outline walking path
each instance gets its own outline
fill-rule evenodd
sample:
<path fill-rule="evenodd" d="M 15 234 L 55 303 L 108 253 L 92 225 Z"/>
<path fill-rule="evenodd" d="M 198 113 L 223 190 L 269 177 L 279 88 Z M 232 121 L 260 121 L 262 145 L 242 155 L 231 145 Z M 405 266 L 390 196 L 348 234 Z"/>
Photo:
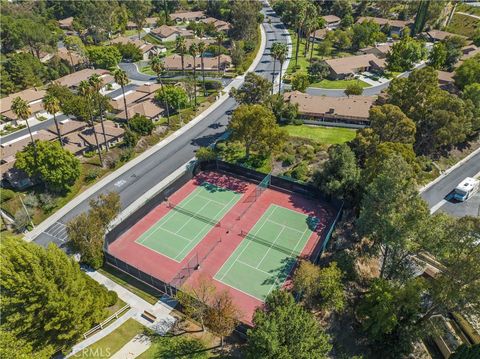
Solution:
<path fill-rule="evenodd" d="M 102 274 L 96 271 L 87 271 L 86 274 L 99 283 L 104 285 L 107 289 L 115 291 L 120 299 L 130 305 L 131 309 L 110 325 L 88 338 L 74 346 L 71 351 L 66 357 L 70 357 L 78 353 L 111 333 L 129 319 L 132 318 L 161 335 L 165 335 L 175 322 L 175 318 L 169 314 L 175 306 L 176 302 L 166 297 L 162 297 L 158 302 L 153 305 L 147 302 L 122 286 L 114 282 Z M 134 358 L 150 347 L 150 342 L 142 338 L 136 337 L 126 344 L 127 349 L 122 348 L 119 352 L 122 356 L 116 357 L 117 359 L 124 358 Z M 157 320 L 153 323 L 145 319 L 141 314 L 146 310 L 156 316 Z M 125 356 L 124 354 L 131 355 L 128 353 L 138 353 L 134 356 Z"/>
<path fill-rule="evenodd" d="M 144 352 L 151 346 L 151 342 L 149 337 L 142 334 L 136 336 L 111 357 L 111 359 L 131 359 L 135 358 L 140 355 Z"/>
<path fill-rule="evenodd" d="M 475 18 L 475 19 L 479 19 L 480 21 L 480 16 L 478 16 L 476 15 L 463 12 L 457 12 L 455 13 L 459 14 Z"/>

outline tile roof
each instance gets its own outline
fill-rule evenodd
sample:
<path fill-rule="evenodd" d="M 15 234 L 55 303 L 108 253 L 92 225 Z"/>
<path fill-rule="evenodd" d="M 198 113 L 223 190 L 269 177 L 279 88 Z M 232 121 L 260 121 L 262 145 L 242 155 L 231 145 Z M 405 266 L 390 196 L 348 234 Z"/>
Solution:
<path fill-rule="evenodd" d="M 46 94 L 46 90 L 39 90 L 31 88 L 12 94 L 11 94 L 6 97 L 0 99 L 0 111 L 2 115 L 6 112 L 11 110 L 12 103 L 15 98 L 18 97 L 22 98 L 25 101 L 30 104 L 31 103 L 42 99 Z"/>
<path fill-rule="evenodd" d="M 182 68 L 181 56 L 176 54 L 164 57 L 164 63 L 166 68 L 172 70 L 181 70 Z M 218 69 L 218 57 L 204 57 L 204 70 L 214 70 Z M 186 70 L 193 69 L 193 57 L 187 54 L 184 58 L 184 65 Z M 231 57 L 227 55 L 220 55 L 220 66 L 224 65 L 228 67 L 231 63 Z M 201 61 L 200 57 L 197 57 L 196 62 L 196 68 L 201 70 Z"/>
<path fill-rule="evenodd" d="M 199 19 L 205 16 L 203 11 L 186 11 L 184 12 L 177 12 L 170 14 L 170 18 L 173 20 L 178 19 L 184 19 L 188 21 Z"/>
<path fill-rule="evenodd" d="M 346 74 L 355 73 L 357 69 L 366 67 L 370 67 L 373 63 L 378 65 L 382 65 L 383 68 L 384 60 L 382 63 L 382 59 L 378 59 L 375 55 L 371 54 L 364 54 L 366 55 L 361 55 L 332 59 L 324 60 L 331 68 L 336 74 Z"/>
<path fill-rule="evenodd" d="M 284 94 L 284 100 L 299 105 L 299 113 L 301 114 L 315 116 L 321 116 L 328 115 L 329 117 L 346 118 L 355 120 L 366 120 L 369 116 L 369 111 L 375 100 L 375 97 L 363 96 L 337 97 L 314 96 L 296 91 Z"/>
<path fill-rule="evenodd" d="M 451 37 L 456 36 L 456 37 L 467 38 L 464 36 L 455 34 L 443 31 L 437 30 L 431 30 L 426 32 L 428 36 L 432 38 L 434 40 L 440 41 L 446 39 L 447 37 Z"/>
<path fill-rule="evenodd" d="M 114 110 L 120 111 L 124 110 L 124 105 L 126 100 L 127 106 L 132 103 L 133 103 L 147 96 L 149 94 L 144 92 L 134 90 L 126 93 L 125 96 L 125 102 L 124 99 L 123 95 L 121 95 L 111 100 L 110 101 L 110 105 L 112 106 Z"/>
<path fill-rule="evenodd" d="M 365 21 L 372 21 L 377 24 L 381 26 L 388 24 L 389 25 L 393 27 L 402 28 L 403 28 L 413 23 L 413 21 L 409 20 L 408 21 L 387 19 L 376 17 L 361 17 L 355 22 L 357 23 L 361 23 Z"/>
<path fill-rule="evenodd" d="M 59 58 L 67 62 L 73 66 L 77 66 L 78 65 L 86 62 L 87 61 L 86 57 L 81 56 L 81 55 L 74 51 L 69 51 L 67 48 L 63 47 L 64 48 L 59 48 L 56 54 Z"/>
<path fill-rule="evenodd" d="M 328 24 L 338 22 L 342 20 L 337 16 L 335 15 L 324 15 L 326 16 L 322 16 L 322 17 L 327 23 Z"/>
<path fill-rule="evenodd" d="M 136 114 L 144 116 L 151 119 L 157 117 L 163 113 L 164 109 L 158 105 L 154 99 L 154 94 L 151 94 L 145 99 L 140 102 L 131 104 L 127 109 L 128 117 L 131 118 Z M 116 116 L 120 119 L 126 120 L 125 111 L 122 111 Z"/>
<path fill-rule="evenodd" d="M 71 87 L 78 86 L 79 83 L 84 80 L 87 80 L 91 75 L 96 74 L 100 75 L 104 81 L 104 84 L 111 82 L 111 77 L 108 77 L 109 72 L 107 70 L 97 69 L 84 69 L 62 77 L 54 81 L 54 82 L 58 83 L 63 86 Z"/>

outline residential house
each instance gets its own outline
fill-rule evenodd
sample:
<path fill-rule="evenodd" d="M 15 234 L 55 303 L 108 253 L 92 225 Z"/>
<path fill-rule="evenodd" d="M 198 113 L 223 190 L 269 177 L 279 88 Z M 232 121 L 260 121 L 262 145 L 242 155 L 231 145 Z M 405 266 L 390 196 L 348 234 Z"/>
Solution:
<path fill-rule="evenodd" d="M 64 19 L 58 20 L 59 27 L 63 30 L 68 30 L 73 31 L 73 22 L 74 18 L 73 17 L 69 17 Z"/>
<path fill-rule="evenodd" d="M 204 67 L 204 71 L 224 71 L 230 67 L 232 61 L 230 56 L 222 54 L 220 57 L 220 69 L 218 69 L 218 56 L 212 57 L 203 57 Z M 182 70 L 182 61 L 180 55 L 175 54 L 164 58 L 164 64 L 166 69 L 172 71 Z M 185 70 L 193 70 L 194 60 L 193 62 L 193 57 L 189 55 L 184 55 L 184 66 Z M 201 71 L 201 61 L 200 57 L 197 57 L 196 62 L 196 69 Z"/>
<path fill-rule="evenodd" d="M 203 11 L 186 11 L 184 12 L 177 12 L 170 14 L 170 19 L 176 22 L 187 22 L 198 21 L 206 17 Z"/>
<path fill-rule="evenodd" d="M 54 81 L 54 82 L 67 87 L 75 89 L 79 85 L 81 81 L 86 80 L 93 74 L 98 74 L 103 81 L 104 85 L 110 84 L 114 82 L 114 78 L 109 73 L 109 71 L 101 69 L 84 69 L 70 74 L 60 78 Z"/>
<path fill-rule="evenodd" d="M 218 19 L 211 17 L 206 18 L 201 20 L 200 21 L 206 24 L 213 24 L 217 32 L 222 31 L 226 32 L 231 28 L 231 24 L 222 20 L 218 20 Z"/>
<path fill-rule="evenodd" d="M 111 100 L 110 103 L 117 118 L 121 120 L 126 120 L 128 115 L 129 120 L 136 114 L 142 115 L 152 120 L 155 120 L 161 116 L 164 111 L 164 109 L 159 106 L 154 99 L 157 90 L 161 88 L 160 84 L 152 83 L 147 83 L 138 87 L 134 90 L 125 93 L 125 97 L 121 95 Z M 125 102 L 127 105 L 127 115 L 125 113 Z"/>
<path fill-rule="evenodd" d="M 321 29 L 319 29 L 314 32 L 311 37 L 313 41 L 318 42 L 319 42 L 325 39 L 329 29 L 325 28 Z"/>
<path fill-rule="evenodd" d="M 341 19 L 338 17 L 334 15 L 326 15 L 321 17 L 326 21 L 326 28 L 329 29 L 336 29 L 340 25 Z"/>
<path fill-rule="evenodd" d="M 191 37 L 195 37 L 192 31 L 178 27 L 174 26 L 163 25 L 150 31 L 150 34 L 162 41 L 168 42 L 175 41 L 178 36 Z"/>
<path fill-rule="evenodd" d="M 449 37 L 455 37 L 453 36 L 460 37 L 466 39 L 466 37 L 461 35 L 454 34 L 449 32 L 438 30 L 430 30 L 426 32 L 425 31 L 424 35 L 427 39 L 429 41 L 433 42 L 442 41 Z"/>
<path fill-rule="evenodd" d="M 81 56 L 81 55 L 74 51 L 71 51 L 64 47 L 60 48 L 59 48 L 56 54 L 61 60 L 63 60 L 69 64 L 74 68 L 76 68 L 82 66 L 86 64 L 88 60 L 85 56 Z"/>
<path fill-rule="evenodd" d="M 381 59 L 385 59 L 393 44 L 394 43 L 386 43 L 384 44 L 380 44 L 373 46 L 366 47 L 359 50 L 362 54 L 372 54 L 376 56 L 377 58 Z"/>
<path fill-rule="evenodd" d="M 437 72 L 439 87 L 445 90 L 450 91 L 455 91 L 455 89 L 454 72 L 441 71 L 439 69 Z"/>
<path fill-rule="evenodd" d="M 126 30 L 137 30 L 137 26 L 135 22 L 128 20 L 126 26 Z"/>
<path fill-rule="evenodd" d="M 96 150 L 96 144 L 95 133 L 96 133 L 99 144 L 102 150 L 107 148 L 105 146 L 111 147 L 111 146 L 121 142 L 123 138 L 125 130 L 117 124 L 109 120 L 105 120 L 102 129 L 102 124 L 100 123 L 95 124 L 93 128 L 89 127 L 84 128 L 82 131 L 78 132 L 78 138 L 82 141 L 81 144 L 83 144 L 84 148 L 79 154 L 83 154 L 88 151 L 88 152 Z M 104 127 L 105 131 L 106 143 L 104 137 L 103 129 Z"/>
<path fill-rule="evenodd" d="M 342 123 L 364 126 L 369 125 L 369 112 L 376 99 L 375 97 L 363 96 L 336 97 L 314 96 L 296 91 L 284 93 L 284 101 L 294 104 L 298 104 L 298 109 L 300 117 L 304 119 L 323 122 Z"/>
<path fill-rule="evenodd" d="M 414 21 L 408 20 L 409 21 L 399 20 L 395 20 L 376 17 L 361 17 L 355 22 L 358 23 L 362 23 L 366 21 L 371 21 L 377 24 L 381 27 L 389 26 L 391 35 L 395 34 L 396 35 L 400 35 L 403 29 L 410 27 L 413 22 Z"/>
<path fill-rule="evenodd" d="M 139 48 L 142 54 L 142 59 L 146 61 L 153 57 L 167 51 L 166 48 L 160 46 L 154 45 L 144 41 L 127 37 L 120 36 L 110 41 L 111 44 L 120 44 L 125 45 L 130 43 L 134 45 Z"/>
<path fill-rule="evenodd" d="M 463 61 L 467 59 L 471 58 L 479 54 L 480 54 L 480 48 L 473 44 L 471 44 L 461 48 L 462 53 L 461 60 Z"/>
<path fill-rule="evenodd" d="M 153 121 L 161 117 L 165 110 L 157 104 L 155 98 L 155 94 L 150 94 L 141 101 L 139 102 L 135 102 L 127 106 L 127 112 L 129 120 L 137 114 L 145 117 Z M 122 111 L 117 114 L 117 118 L 121 120 L 126 120 L 125 111 Z"/>
<path fill-rule="evenodd" d="M 153 17 L 147 17 L 145 20 L 145 22 L 144 27 L 149 28 L 151 28 L 150 29 L 155 27 L 157 22 L 157 18 Z M 126 27 L 127 30 L 137 30 L 137 25 L 132 21 L 128 21 Z"/>
<path fill-rule="evenodd" d="M 46 115 L 43 105 L 42 99 L 46 94 L 46 90 L 38 90 L 34 88 L 30 88 L 10 95 L 1 99 L 0 100 L 0 114 L 3 119 L 9 121 L 13 121 L 15 125 L 17 121 L 17 117 L 12 110 L 12 103 L 15 98 L 19 97 L 26 101 L 30 108 L 32 115 L 30 119 Z"/>
<path fill-rule="evenodd" d="M 325 60 L 325 61 L 330 68 L 330 77 L 333 79 L 343 79 L 352 77 L 356 74 L 366 71 L 373 72 L 380 72 L 384 70 L 385 66 L 385 59 L 380 59 L 372 54 L 367 54 L 363 55 L 351 56 L 348 57 L 331 59 Z"/>

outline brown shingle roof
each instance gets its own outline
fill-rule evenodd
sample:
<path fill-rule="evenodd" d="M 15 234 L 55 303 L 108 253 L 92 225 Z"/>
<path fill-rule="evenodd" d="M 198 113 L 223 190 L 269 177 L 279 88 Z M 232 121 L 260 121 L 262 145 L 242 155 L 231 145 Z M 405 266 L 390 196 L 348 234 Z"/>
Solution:
<path fill-rule="evenodd" d="M 104 84 L 111 82 L 111 78 L 107 76 L 109 72 L 107 70 L 97 69 L 96 70 L 90 69 L 84 69 L 79 71 L 78 71 L 60 78 L 54 81 L 64 86 L 71 87 L 78 86 L 79 83 L 84 80 L 87 80 L 91 75 L 96 74 L 100 75 L 104 81 Z"/>
<path fill-rule="evenodd" d="M 94 133 L 94 129 L 97 134 L 99 142 L 103 142 L 103 133 L 102 128 L 100 123 L 96 123 L 93 130 L 91 127 L 85 129 L 77 135 L 84 140 L 88 144 L 91 146 L 96 146 L 95 136 Z M 123 137 L 124 129 L 116 126 L 112 121 L 106 120 L 104 123 L 105 133 L 108 142 L 116 138 Z"/>
<path fill-rule="evenodd" d="M 31 88 L 32 89 L 27 89 L 10 95 L 1 99 L 0 100 L 0 111 L 3 115 L 5 112 L 10 111 L 12 104 L 13 100 L 17 97 L 21 98 L 29 104 L 35 101 L 41 100 L 45 96 L 46 92 L 45 90 L 38 90 Z"/>
<path fill-rule="evenodd" d="M 439 41 L 446 39 L 447 37 L 451 37 L 455 36 L 463 38 L 467 38 L 464 36 L 455 34 L 443 31 L 437 30 L 431 30 L 426 32 L 428 36 L 434 40 Z"/>
<path fill-rule="evenodd" d="M 374 63 L 377 64 L 381 63 L 381 59 L 378 59 L 375 55 L 371 54 L 366 54 L 364 55 L 352 56 L 340 58 L 324 60 L 336 74 L 348 74 L 355 73 L 357 69 L 369 67 Z"/>
<path fill-rule="evenodd" d="M 399 28 L 403 28 L 411 24 L 412 22 L 411 20 L 407 21 L 399 20 L 395 20 L 382 18 L 374 17 L 362 17 L 358 18 L 357 23 L 361 23 L 365 21 L 372 21 L 377 24 L 381 26 L 388 24 L 389 25 L 393 27 Z"/>
<path fill-rule="evenodd" d="M 125 101 L 126 99 L 127 106 L 132 103 L 137 101 L 147 96 L 148 95 L 147 93 L 134 90 L 135 91 L 127 92 L 125 95 Z M 124 110 L 124 99 L 123 95 L 120 95 L 120 96 L 114 99 L 110 100 L 110 103 L 114 110 L 120 111 Z"/>
<path fill-rule="evenodd" d="M 73 17 L 69 17 L 64 19 L 58 20 L 59 26 L 62 28 L 71 28 L 73 26 L 73 22 L 74 18 Z"/>
<path fill-rule="evenodd" d="M 299 106 L 299 113 L 304 115 L 317 116 L 321 116 L 328 115 L 329 117 L 346 118 L 356 120 L 366 120 L 369 116 L 369 111 L 376 97 L 362 96 L 338 97 L 314 96 L 296 91 L 284 94 L 284 100 L 294 104 L 297 103 Z"/>
<path fill-rule="evenodd" d="M 86 58 L 80 55 L 76 52 L 74 51 L 70 51 L 66 48 L 59 48 L 56 54 L 59 58 L 67 62 L 73 66 L 77 66 L 78 65 L 86 62 Z"/>
<path fill-rule="evenodd" d="M 156 83 L 146 83 L 136 88 L 137 93 L 138 92 L 142 92 L 148 94 L 152 93 L 158 90 L 161 86 L 160 84 Z"/>
<path fill-rule="evenodd" d="M 144 100 L 140 102 L 132 104 L 127 107 L 128 117 L 131 118 L 136 114 L 144 116 L 151 119 L 155 118 L 163 113 L 164 109 L 158 105 L 154 99 L 154 94 L 151 94 Z M 125 111 L 122 111 L 116 116 L 120 119 L 126 119 L 125 115 Z"/>
<path fill-rule="evenodd" d="M 181 56 L 176 54 L 164 58 L 164 63 L 166 68 L 172 70 L 182 70 Z M 218 57 L 204 57 L 204 70 L 214 70 L 218 69 Z M 186 70 L 193 69 L 193 57 L 187 54 L 184 58 L 184 65 Z M 231 57 L 227 55 L 220 55 L 220 66 L 230 66 L 231 62 Z M 196 68 L 201 70 L 201 61 L 200 57 L 197 57 L 196 62 Z"/>
<path fill-rule="evenodd" d="M 189 11 L 185 12 L 177 12 L 170 14 L 170 18 L 173 20 L 180 19 L 190 21 L 203 18 L 205 16 L 203 11 Z"/>
<path fill-rule="evenodd" d="M 455 72 L 437 71 L 438 78 L 439 82 L 446 84 L 455 82 L 454 81 L 454 77 L 453 79 L 454 73 Z"/>
<path fill-rule="evenodd" d="M 17 139 L 4 143 L 0 144 L 0 156 L 1 162 L 10 162 L 15 161 L 15 154 L 20 151 L 31 142 L 30 136 L 28 134 Z M 53 133 L 46 130 L 40 130 L 32 132 L 32 136 L 34 140 L 49 141 L 58 137 Z"/>
<path fill-rule="evenodd" d="M 161 25 L 161 26 L 152 30 L 151 33 L 161 38 L 166 38 L 174 34 L 182 35 L 189 31 L 172 26 L 165 25 Z"/>
<path fill-rule="evenodd" d="M 480 54 L 480 47 L 477 47 L 476 45 L 470 44 L 472 45 L 468 45 L 462 48 L 462 52 L 463 54 L 461 57 L 462 60 L 465 60 L 473 57 L 478 54 Z"/>
<path fill-rule="evenodd" d="M 326 16 L 322 16 L 322 17 L 327 23 L 328 24 L 338 22 L 341 20 L 338 16 L 334 15 L 324 15 Z"/>
<path fill-rule="evenodd" d="M 86 122 L 69 119 L 65 119 L 67 120 L 59 121 L 59 127 L 61 135 L 63 136 L 73 132 L 78 131 L 86 127 L 87 126 Z M 53 126 L 48 127 L 48 131 L 49 131 L 56 134 L 57 130 L 55 124 L 51 125 Z"/>

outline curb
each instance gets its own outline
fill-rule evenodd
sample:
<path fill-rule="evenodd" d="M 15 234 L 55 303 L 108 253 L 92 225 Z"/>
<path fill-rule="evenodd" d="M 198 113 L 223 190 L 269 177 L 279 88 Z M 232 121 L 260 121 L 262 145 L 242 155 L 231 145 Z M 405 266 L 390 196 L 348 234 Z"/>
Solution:
<path fill-rule="evenodd" d="M 261 32 L 261 45 L 256 57 L 244 75 L 238 76 L 227 86 L 222 91 L 226 93 L 219 97 L 216 102 L 183 127 L 178 130 L 138 156 L 90 187 L 75 197 L 64 206 L 56 212 L 37 225 L 33 230 L 25 234 L 25 240 L 30 241 L 34 240 L 37 236 L 47 229 L 75 207 L 99 190 L 135 166 L 142 161 L 149 157 L 174 140 L 185 133 L 191 128 L 197 124 L 221 105 L 225 101 L 229 98 L 229 92 L 232 87 L 239 87 L 243 82 L 246 73 L 251 71 L 257 67 L 265 51 L 266 43 L 266 34 L 262 23 L 260 28 Z"/>
<path fill-rule="evenodd" d="M 478 148 L 470 154 L 458 162 L 454 165 L 450 167 L 442 173 L 436 178 L 432 181 L 418 190 L 420 194 L 424 192 L 432 186 L 437 183 L 448 175 L 454 170 L 461 166 L 466 162 L 475 156 L 479 154 L 480 154 L 480 148 Z"/>

